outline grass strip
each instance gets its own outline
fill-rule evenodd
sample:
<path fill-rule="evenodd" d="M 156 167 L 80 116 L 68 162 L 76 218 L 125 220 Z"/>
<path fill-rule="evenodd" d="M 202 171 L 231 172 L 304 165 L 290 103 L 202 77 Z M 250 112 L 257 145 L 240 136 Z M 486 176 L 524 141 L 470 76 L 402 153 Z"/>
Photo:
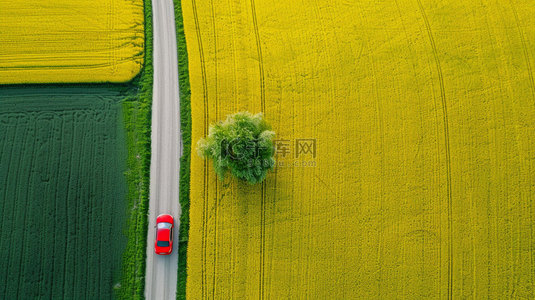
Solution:
<path fill-rule="evenodd" d="M 189 232 L 189 215 L 190 193 L 190 170 L 191 148 L 191 106 L 190 99 L 191 93 L 189 80 L 188 59 L 184 30 L 181 4 L 181 0 L 174 0 L 177 42 L 178 67 L 179 77 L 181 126 L 181 130 L 183 145 L 183 153 L 180 164 L 180 178 L 179 195 L 182 213 L 181 212 L 179 239 L 178 277 L 177 288 L 177 299 L 186 299 L 187 259 L 187 251 Z"/>
<path fill-rule="evenodd" d="M 128 196 L 127 194 L 129 212 L 128 217 L 127 232 L 128 244 L 123 256 L 121 283 L 116 294 L 119 299 L 144 299 L 144 292 L 146 257 L 147 222 L 150 175 L 150 157 L 151 145 L 150 141 L 151 127 L 151 116 L 153 73 L 153 62 L 152 9 L 150 0 L 144 0 L 145 22 L 145 52 L 144 67 L 142 71 L 132 82 L 132 88 L 123 102 L 123 110 L 128 152 L 126 177 L 128 185 Z"/>

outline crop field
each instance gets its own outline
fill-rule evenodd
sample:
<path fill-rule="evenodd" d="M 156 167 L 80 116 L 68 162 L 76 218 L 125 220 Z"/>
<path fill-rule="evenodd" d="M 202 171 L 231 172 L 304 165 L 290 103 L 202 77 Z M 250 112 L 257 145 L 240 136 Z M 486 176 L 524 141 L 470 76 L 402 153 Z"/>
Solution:
<path fill-rule="evenodd" d="M 29 86 L 23 88 L 17 87 L 0 87 L 0 258 L 0 299 L 58 299 L 110 299 L 120 280 L 122 255 L 127 243 L 125 232 L 127 209 L 126 195 L 127 187 L 123 173 L 126 168 L 126 147 L 122 117 L 121 93 L 116 89 L 101 87 L 78 87 L 68 88 Z"/>
<path fill-rule="evenodd" d="M 237 299 L 252 298 L 279 299 L 373 299 L 416 298 L 535 299 L 535 80 L 535 1 L 463 1 L 459 0 L 363 1 L 280 1 L 246 0 L 242 1 L 182 1 L 189 62 L 191 90 L 192 144 L 207 134 L 209 125 L 236 111 L 263 112 L 277 134 L 277 166 L 262 185 L 251 186 L 229 178 L 218 182 L 211 163 L 198 157 L 192 147 L 190 222 L 187 269 L 187 298 Z"/>
<path fill-rule="evenodd" d="M 0 84 L 66 82 L 126 82 L 139 73 L 143 65 L 144 31 L 143 0 L 79 0 L 75 1 L 63 0 L 48 1 L 32 0 L 23 1 L 17 0 L 0 0 Z"/>

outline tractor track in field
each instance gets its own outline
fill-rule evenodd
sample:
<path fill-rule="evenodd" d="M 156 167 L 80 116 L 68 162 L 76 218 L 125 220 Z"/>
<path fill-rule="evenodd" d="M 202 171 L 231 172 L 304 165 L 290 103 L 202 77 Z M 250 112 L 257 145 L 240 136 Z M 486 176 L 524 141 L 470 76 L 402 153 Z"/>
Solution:
<path fill-rule="evenodd" d="M 260 246 L 259 269 L 259 299 L 264 299 L 264 281 L 265 259 L 265 255 L 264 251 L 265 245 L 265 213 L 266 191 L 266 182 L 264 181 L 261 188 L 260 223 L 260 236 L 261 242 Z M 261 110 L 265 115 L 265 86 L 264 65 L 257 18 L 256 8 L 254 0 L 250 0 L 252 18 L 256 44 L 259 68 L 261 104 Z"/>
<path fill-rule="evenodd" d="M 208 162 L 204 160 L 203 167 L 203 185 L 204 189 L 203 196 L 202 223 L 201 221 L 202 234 L 201 257 L 201 294 L 203 298 L 206 298 L 206 284 L 207 280 L 206 267 L 206 237 L 207 233 L 206 229 L 207 213 L 208 183 Z M 202 81 L 202 94 L 204 105 L 203 113 L 204 117 L 203 128 L 203 133 L 205 137 L 208 132 L 208 95 L 207 86 L 206 69 L 202 41 L 200 33 L 200 30 L 196 30 L 197 47 L 199 48 L 200 65 Z M 193 17 L 196 28 L 199 28 L 199 23 L 196 2 L 192 0 Z"/>
<path fill-rule="evenodd" d="M 217 262 L 217 238 L 218 212 L 220 196 L 220 189 L 219 184 L 216 177 L 215 185 L 214 208 L 214 229 L 213 238 L 212 279 L 212 297 L 215 298 L 217 289 L 217 274 L 216 270 Z M 214 69 L 214 75 L 216 84 L 214 85 L 215 91 L 214 95 L 215 105 L 215 110 L 214 114 L 216 119 L 220 119 L 218 107 L 218 78 L 217 53 L 217 40 L 216 19 L 214 7 L 214 0 L 210 0 L 211 11 L 212 27 L 213 31 L 214 49 L 214 58 L 215 62 Z"/>
<path fill-rule="evenodd" d="M 450 140 L 449 133 L 449 127 L 447 107 L 443 75 L 442 69 L 435 41 L 431 29 L 430 24 L 422 4 L 420 0 L 417 0 L 420 11 L 425 24 L 426 29 L 431 44 L 440 86 L 441 98 L 443 121 L 444 137 L 446 156 L 447 195 L 448 201 L 447 205 L 448 215 L 448 299 L 453 299 L 453 263 L 453 225 L 452 190 L 451 167 Z"/>

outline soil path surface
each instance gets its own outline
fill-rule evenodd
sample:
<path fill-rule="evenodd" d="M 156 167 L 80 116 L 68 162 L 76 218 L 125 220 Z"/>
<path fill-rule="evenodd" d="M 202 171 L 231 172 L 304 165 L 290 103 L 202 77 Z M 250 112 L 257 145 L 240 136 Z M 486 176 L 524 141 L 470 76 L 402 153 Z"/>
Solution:
<path fill-rule="evenodd" d="M 176 299 L 176 293 L 178 252 L 178 233 L 180 213 L 179 196 L 179 181 L 180 157 L 182 153 L 182 143 L 180 135 L 179 93 L 176 36 L 175 27 L 174 8 L 172 0 L 153 0 L 154 67 L 153 102 L 152 111 L 152 146 L 150 179 L 149 229 L 148 227 L 145 295 L 145 299 Z M 155 221 L 157 216 L 164 213 L 170 214 L 175 218 L 174 247 L 172 254 L 168 256 L 159 256 L 154 253 Z"/>

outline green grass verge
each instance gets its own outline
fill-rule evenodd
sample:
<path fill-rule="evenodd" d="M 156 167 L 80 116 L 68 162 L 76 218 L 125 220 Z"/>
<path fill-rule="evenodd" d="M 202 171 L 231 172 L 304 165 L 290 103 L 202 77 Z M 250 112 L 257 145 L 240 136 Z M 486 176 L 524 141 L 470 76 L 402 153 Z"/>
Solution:
<path fill-rule="evenodd" d="M 132 83 L 133 87 L 123 102 L 124 121 L 126 132 L 126 139 L 128 150 L 126 178 L 128 185 L 128 207 L 129 211 L 126 235 L 128 239 L 127 247 L 123 255 L 121 287 L 116 292 L 119 299 L 144 299 L 145 271 L 146 261 L 147 219 L 150 175 L 150 156 L 151 146 L 150 142 L 151 126 L 151 115 L 153 72 L 152 51 L 153 47 L 152 26 L 152 9 L 150 0 L 144 0 L 145 18 L 145 52 L 144 67 L 142 73 L 135 78 Z"/>
<path fill-rule="evenodd" d="M 187 250 L 189 231 L 189 214 L 190 192 L 191 127 L 191 113 L 190 96 L 191 94 L 189 80 L 188 61 L 188 57 L 184 32 L 183 19 L 181 4 L 181 0 L 174 0 L 176 26 L 179 81 L 180 91 L 180 104 L 181 126 L 183 145 L 183 156 L 181 157 L 180 180 L 180 185 L 179 189 L 181 209 L 182 211 L 180 222 L 179 243 L 178 277 L 177 288 L 177 299 L 186 299 L 187 260 Z"/>

